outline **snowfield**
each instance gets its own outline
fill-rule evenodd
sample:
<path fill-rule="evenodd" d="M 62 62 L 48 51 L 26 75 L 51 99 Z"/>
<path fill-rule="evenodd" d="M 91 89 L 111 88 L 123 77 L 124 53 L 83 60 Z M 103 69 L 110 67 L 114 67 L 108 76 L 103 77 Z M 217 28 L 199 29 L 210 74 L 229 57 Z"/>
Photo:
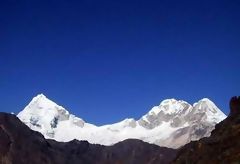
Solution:
<path fill-rule="evenodd" d="M 32 129 L 41 133 L 47 138 L 49 138 L 65 142 L 75 139 L 82 140 L 86 140 L 91 143 L 106 145 L 112 145 L 120 141 L 131 138 L 143 140 L 143 141 L 171 148 L 178 148 L 193 140 L 198 140 L 203 137 L 209 136 L 217 123 L 218 123 L 227 117 L 213 102 L 206 98 L 203 99 L 194 104 L 193 106 L 186 102 L 181 100 L 167 99 L 161 102 L 159 106 L 155 106 L 146 114 L 138 120 L 131 118 L 126 119 L 118 123 L 100 126 L 96 126 L 86 122 L 82 119 L 70 114 L 66 109 L 52 101 L 42 94 L 40 94 L 33 98 L 31 102 L 17 115 L 19 119 Z"/>

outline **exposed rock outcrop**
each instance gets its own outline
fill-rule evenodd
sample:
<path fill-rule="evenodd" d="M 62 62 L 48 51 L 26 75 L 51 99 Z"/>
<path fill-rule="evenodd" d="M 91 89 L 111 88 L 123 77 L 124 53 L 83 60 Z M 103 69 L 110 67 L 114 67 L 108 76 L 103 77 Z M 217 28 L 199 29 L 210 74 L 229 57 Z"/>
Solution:
<path fill-rule="evenodd" d="M 232 97 L 230 101 L 230 116 L 233 116 L 240 115 L 240 96 L 237 97 L 237 96 L 233 97 Z"/>

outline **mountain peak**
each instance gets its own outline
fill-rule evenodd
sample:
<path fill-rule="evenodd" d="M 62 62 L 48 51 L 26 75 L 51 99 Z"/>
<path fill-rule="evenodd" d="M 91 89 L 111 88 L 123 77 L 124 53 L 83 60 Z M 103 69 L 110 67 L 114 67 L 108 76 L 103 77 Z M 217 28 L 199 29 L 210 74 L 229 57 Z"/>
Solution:
<path fill-rule="evenodd" d="M 36 96 L 34 97 L 39 98 L 46 98 L 46 96 L 42 93 L 41 93 Z"/>
<path fill-rule="evenodd" d="M 34 97 L 33 97 L 31 102 L 35 102 L 41 100 L 45 100 L 43 99 L 48 100 L 49 100 L 45 95 L 41 93 L 42 94 L 39 94 Z"/>
<path fill-rule="evenodd" d="M 206 97 L 199 100 L 200 101 L 212 101 L 208 98 Z"/>
<path fill-rule="evenodd" d="M 48 98 L 43 94 L 41 94 L 43 93 L 39 94 L 33 98 L 29 104 L 29 105 L 38 104 L 38 106 L 41 106 L 39 107 L 44 106 L 48 106 L 46 107 L 53 106 L 59 106 L 57 104 Z"/>
<path fill-rule="evenodd" d="M 45 133 L 47 135 L 51 137 L 53 132 L 52 128 L 56 127 L 58 122 L 61 121 L 67 120 L 71 117 L 70 116 L 69 112 L 61 106 L 57 105 L 56 103 L 49 99 L 44 95 L 43 94 L 39 94 L 31 100 L 31 101 L 17 116 L 31 128 L 34 130 L 40 130 L 41 133 Z"/>
<path fill-rule="evenodd" d="M 213 103 L 213 101 L 212 101 L 208 98 L 203 98 L 201 99 L 197 102 L 202 102 Z"/>
<path fill-rule="evenodd" d="M 159 106 L 156 106 L 151 109 L 149 113 L 151 113 L 157 115 L 158 115 L 158 113 L 162 112 L 166 114 L 170 114 L 182 112 L 186 107 L 190 107 L 191 105 L 186 102 L 182 100 L 177 100 L 173 98 L 169 99 L 166 99 L 161 102 Z"/>
<path fill-rule="evenodd" d="M 39 114 L 44 116 L 45 117 L 49 114 L 53 114 L 53 113 L 57 114 L 62 113 L 69 114 L 69 113 L 66 109 L 61 106 L 60 106 L 51 100 L 46 97 L 46 96 L 42 94 L 39 94 L 33 98 L 30 102 L 19 114 L 20 115 L 24 114 L 39 115 Z"/>

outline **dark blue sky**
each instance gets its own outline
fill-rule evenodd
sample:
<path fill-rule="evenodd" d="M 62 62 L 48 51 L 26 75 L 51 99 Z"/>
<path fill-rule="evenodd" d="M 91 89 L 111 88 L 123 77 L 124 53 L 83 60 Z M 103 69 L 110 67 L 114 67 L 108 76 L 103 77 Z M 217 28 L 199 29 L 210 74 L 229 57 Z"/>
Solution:
<path fill-rule="evenodd" d="M 239 95 L 240 87 L 240 0 L 222 0 L 183 1 L 175 0 L 158 1 L 144 0 L 123 0 L 119 1 L 107 0 L 102 1 L 96 0 L 80 0 L 76 1 L 52 0 L 45 1 L 41 0 L 25 0 L 21 1 L 13 0 L 1 0 L 0 5 L 0 111 L 13 112 L 17 113 L 25 107 L 32 97 L 42 92 L 51 99 L 64 106 L 71 112 L 92 123 L 101 124 L 116 122 L 126 117 L 138 118 L 150 110 L 151 106 L 158 105 L 163 99 L 170 98 L 183 99 L 192 103 L 202 98 L 207 97 L 214 101 L 224 112 L 228 114 L 228 103 L 230 96 Z"/>

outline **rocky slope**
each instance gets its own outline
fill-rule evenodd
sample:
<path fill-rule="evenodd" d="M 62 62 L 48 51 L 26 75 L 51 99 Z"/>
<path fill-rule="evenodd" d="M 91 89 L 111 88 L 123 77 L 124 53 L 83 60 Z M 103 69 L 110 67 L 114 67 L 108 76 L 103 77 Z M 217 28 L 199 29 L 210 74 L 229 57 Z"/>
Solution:
<path fill-rule="evenodd" d="M 15 115 L 3 113 L 0 113 L 0 163 L 3 164 L 119 164 L 123 163 L 130 164 L 148 164 L 169 163 L 175 156 L 176 150 L 161 147 L 143 142 L 144 141 L 129 139 L 111 146 L 106 146 L 90 144 L 86 141 L 79 141 L 75 140 L 68 142 L 58 142 L 54 140 L 46 139 L 38 132 L 32 130 L 20 121 Z"/>
<path fill-rule="evenodd" d="M 225 120 L 215 126 L 217 127 L 213 130 L 211 136 L 207 138 L 204 138 L 198 141 L 192 142 L 188 144 L 181 148 L 179 153 L 173 163 L 183 164 L 187 163 L 202 164 L 202 163 L 207 164 L 235 164 L 240 163 L 240 97 L 233 97 L 230 102 L 230 114 Z"/>
<path fill-rule="evenodd" d="M 172 148 L 178 148 L 193 140 L 197 140 L 203 137 L 209 136 L 215 125 L 227 117 L 222 113 L 215 104 L 208 99 L 203 99 L 193 105 L 181 100 L 169 99 L 162 101 L 159 106 L 155 106 L 146 114 L 138 120 L 132 118 L 124 120 L 118 123 L 100 126 L 96 126 L 86 122 L 82 119 L 71 114 L 63 107 L 50 100 L 44 95 L 40 94 L 34 98 L 26 107 L 25 109 L 18 114 L 18 118 L 33 130 L 40 132 L 47 138 L 66 142 L 75 139 L 82 140 L 86 140 L 91 143 L 106 145 L 112 145 L 126 139 L 138 139 L 161 146 Z"/>

